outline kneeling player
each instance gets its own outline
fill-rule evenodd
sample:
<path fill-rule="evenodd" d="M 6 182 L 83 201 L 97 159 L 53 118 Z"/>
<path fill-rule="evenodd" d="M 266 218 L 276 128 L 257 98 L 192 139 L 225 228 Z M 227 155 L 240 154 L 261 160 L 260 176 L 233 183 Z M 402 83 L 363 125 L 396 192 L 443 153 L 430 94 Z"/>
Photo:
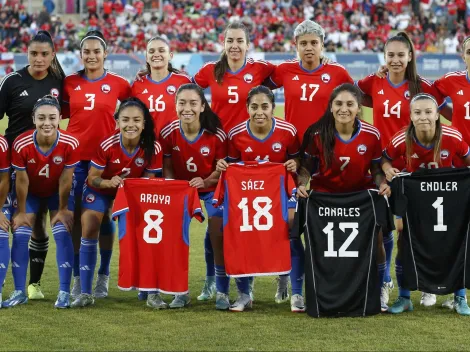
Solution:
<path fill-rule="evenodd" d="M 82 236 L 80 250 L 80 272 L 81 294 L 72 302 L 72 307 L 84 307 L 94 304 L 94 299 L 92 295 L 92 284 L 97 258 L 97 248 L 99 233 L 103 233 L 102 221 L 108 228 L 108 234 L 114 234 L 114 222 L 110 219 L 110 214 L 117 188 L 122 182 L 124 178 L 153 177 L 159 170 L 161 146 L 155 139 L 153 120 L 146 106 L 139 100 L 135 98 L 129 98 L 121 104 L 116 115 L 119 129 L 101 143 L 95 156 L 92 160 L 82 200 L 82 206 L 83 210 L 81 219 L 82 227 Z"/>
<path fill-rule="evenodd" d="M 452 161 L 454 157 L 461 158 L 465 165 L 470 165 L 470 157 L 469 148 L 458 131 L 450 127 L 441 125 L 438 105 L 434 97 L 425 93 L 421 93 L 413 97 L 410 104 L 410 114 L 411 122 L 407 128 L 395 134 L 384 151 L 384 161 L 382 167 L 389 181 L 401 171 L 391 166 L 392 161 L 405 155 L 406 171 L 413 172 L 423 168 L 428 169 L 446 167 L 452 167 Z M 414 310 L 410 297 L 410 291 L 401 287 L 402 277 L 402 269 L 399 245 L 396 260 L 397 281 L 399 286 L 399 296 L 388 311 L 395 314 Z M 465 299 L 465 288 L 454 292 L 453 306 L 460 315 L 470 315 L 470 310 Z M 397 219 L 397 231 L 400 239 L 403 223 L 401 219 Z"/>

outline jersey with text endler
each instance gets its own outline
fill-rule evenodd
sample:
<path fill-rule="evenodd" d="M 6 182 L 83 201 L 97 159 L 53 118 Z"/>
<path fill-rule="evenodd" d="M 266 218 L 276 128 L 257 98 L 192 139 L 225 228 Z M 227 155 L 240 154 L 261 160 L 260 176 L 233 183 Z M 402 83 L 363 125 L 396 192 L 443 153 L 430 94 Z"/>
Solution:
<path fill-rule="evenodd" d="M 306 152 L 312 157 L 319 158 L 319 168 L 317 173 L 312 176 L 310 183 L 310 188 L 318 192 L 339 193 L 353 192 L 372 188 L 376 188 L 369 171 L 372 162 L 380 162 L 382 153 L 381 149 L 380 134 L 378 130 L 373 126 L 363 121 L 358 120 L 358 126 L 357 130 L 350 140 L 344 142 L 337 134 L 334 149 L 334 156 L 331 167 L 327 168 L 323 155 L 323 148 L 319 134 L 315 134 L 315 146 Z"/>
<path fill-rule="evenodd" d="M 406 80 L 396 86 L 389 80 L 388 76 L 385 78 L 379 78 L 374 73 L 365 78 L 358 81 L 357 85 L 363 92 L 371 97 L 373 102 L 373 124 L 380 132 L 382 139 L 382 148 L 384 148 L 394 135 L 403 128 L 409 125 L 410 121 L 410 93 L 408 83 Z M 433 85 L 427 80 L 420 77 L 421 92 L 433 95 L 440 106 L 444 105 L 445 99 Z"/>
<path fill-rule="evenodd" d="M 26 171 L 29 181 L 28 193 L 32 194 L 39 197 L 48 197 L 53 195 L 59 191 L 59 180 L 64 168 L 71 168 L 76 166 L 80 160 L 79 144 L 78 140 L 65 131 L 58 130 L 57 139 L 49 151 L 44 152 L 39 149 L 36 139 L 36 130 L 31 130 L 22 134 L 14 141 L 12 151 L 11 162 L 13 167 L 18 170 Z"/>
<path fill-rule="evenodd" d="M 229 132 L 228 139 L 228 160 L 255 161 L 264 160 L 278 163 L 282 163 L 289 159 L 294 158 L 299 154 L 300 145 L 295 127 L 291 124 L 277 118 L 273 118 L 273 123 L 272 128 L 267 137 L 262 140 L 253 135 L 249 126 L 249 120 L 236 126 Z"/>
<path fill-rule="evenodd" d="M 227 275 L 235 277 L 287 274 L 291 270 L 290 247 L 288 231 L 288 213 L 287 204 L 288 200 L 295 191 L 295 184 L 291 174 L 287 172 L 283 164 L 278 164 L 266 162 L 245 162 L 230 165 L 227 170 L 223 172 L 214 195 L 214 202 L 216 206 L 223 205 L 224 256 Z"/>
<path fill-rule="evenodd" d="M 289 60 L 278 65 L 271 77 L 271 81 L 278 87 L 284 87 L 285 105 L 285 115 L 286 121 L 294 125 L 298 132 L 299 140 L 302 141 L 305 132 L 310 125 L 318 121 L 327 109 L 329 98 L 333 90 L 338 86 L 344 83 L 355 83 L 345 68 L 337 63 L 322 64 L 311 72 L 303 68 L 299 60 Z"/>
<path fill-rule="evenodd" d="M 156 179 L 125 179 L 123 187 L 119 188 L 113 208 L 113 218 L 119 217 L 119 243 L 120 249 L 119 264 L 118 287 L 123 290 L 137 289 L 144 291 L 158 291 L 169 294 L 184 294 L 188 292 L 189 232 L 190 218 L 195 218 L 201 223 L 204 219 L 197 190 L 189 185 L 187 181 L 168 180 Z"/>
<path fill-rule="evenodd" d="M 149 75 L 142 78 L 142 82 L 137 80 L 132 84 L 131 91 L 131 96 L 139 99 L 146 105 L 154 120 L 156 135 L 158 139 L 160 136 L 160 132 L 164 126 L 173 121 L 176 117 L 175 99 L 177 90 L 181 85 L 191 83 L 191 79 L 186 75 L 178 73 L 170 73 L 167 77 L 160 81 L 153 81 Z"/>
<path fill-rule="evenodd" d="M 255 60 L 251 58 L 247 58 L 244 66 L 235 72 L 228 70 L 223 77 L 223 81 L 221 84 L 217 83 L 214 74 L 214 69 L 216 62 L 210 62 L 204 65 L 194 77 L 194 82 L 204 89 L 210 87 L 211 93 L 211 105 L 212 109 L 220 118 L 225 132 L 230 131 L 233 127 L 249 118 L 246 106 L 246 101 L 249 91 L 253 88 L 262 84 L 265 79 L 271 75 L 274 70 L 275 66 L 272 64 L 263 60 Z"/>
<path fill-rule="evenodd" d="M 10 168 L 10 154 L 7 140 L 2 136 L 0 136 L 0 173 L 5 172 L 9 172 Z"/>
<path fill-rule="evenodd" d="M 459 289 L 470 288 L 470 273 L 468 244 L 470 204 L 470 170 L 465 169 L 435 169 L 431 170 L 423 169 L 406 176 L 394 178 L 392 182 L 392 192 L 391 203 L 394 214 L 404 217 L 402 239 L 400 243 L 401 258 L 403 269 L 403 279 L 402 286 L 407 289 L 439 294 L 449 294 Z"/>
<path fill-rule="evenodd" d="M 121 134 L 118 130 L 111 136 L 103 141 L 100 145 L 95 155 L 92 159 L 90 164 L 94 167 L 103 171 L 101 178 L 110 180 L 113 176 L 119 176 L 122 178 L 135 178 L 142 177 L 144 172 L 157 173 L 161 170 L 162 161 L 161 160 L 161 147 L 158 141 L 155 141 L 154 148 L 154 153 L 150 162 L 145 161 L 145 154 L 143 149 L 138 147 L 133 154 L 129 154 L 122 145 Z M 116 189 L 102 189 L 94 187 L 87 182 L 87 186 L 99 193 L 109 195 L 116 195 Z"/>
<path fill-rule="evenodd" d="M 218 129 L 215 135 L 201 128 L 199 136 L 194 141 L 190 141 L 185 138 L 184 133 L 181 128 L 179 120 L 175 120 L 164 128 L 161 133 L 161 141 L 165 158 L 171 158 L 173 166 L 173 171 L 176 179 L 185 180 L 189 181 L 196 177 L 200 177 L 204 179 L 211 175 L 215 170 L 217 160 L 226 158 L 227 154 L 227 137 L 224 131 Z M 201 192 L 214 191 L 215 187 L 198 190 Z"/>
<path fill-rule="evenodd" d="M 299 198 L 291 236 L 298 239 L 303 232 L 306 246 L 305 261 L 305 286 L 307 305 L 307 314 L 313 317 L 336 316 L 366 316 L 380 313 L 380 287 L 376 262 L 377 236 L 381 226 L 389 230 L 393 229 L 393 219 L 384 197 L 378 195 L 378 191 L 369 190 L 354 193 L 340 194 L 332 194 L 311 192 L 308 198 Z"/>
<path fill-rule="evenodd" d="M 81 71 L 66 77 L 64 81 L 64 90 L 63 95 L 64 105 L 63 118 L 70 118 L 67 131 L 75 135 L 80 142 L 81 146 L 81 160 L 91 160 L 95 154 L 103 138 L 112 133 L 116 127 L 116 123 L 114 115 L 118 101 L 122 101 L 130 96 L 131 89 L 129 84 L 126 79 L 106 70 L 102 77 L 92 81 L 87 79 Z"/>

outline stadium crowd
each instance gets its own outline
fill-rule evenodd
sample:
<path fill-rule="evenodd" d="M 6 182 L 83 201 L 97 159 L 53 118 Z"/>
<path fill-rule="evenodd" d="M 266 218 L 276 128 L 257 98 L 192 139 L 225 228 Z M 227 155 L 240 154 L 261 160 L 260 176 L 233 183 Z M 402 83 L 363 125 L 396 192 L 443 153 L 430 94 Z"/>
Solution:
<path fill-rule="evenodd" d="M 54 13 L 54 4 L 52 0 L 46 0 L 42 11 L 29 15 L 22 0 L 8 0 L 3 2 L 0 12 L 0 52 L 26 52 L 27 44 L 39 28 L 52 32 L 58 51 L 78 51 L 80 40 L 89 29 L 100 29 L 113 45 L 108 48 L 111 53 L 145 52 L 146 42 L 155 34 L 166 36 L 171 42 L 171 49 L 176 52 L 221 52 L 223 39 L 219 35 L 228 22 L 240 21 L 251 29 L 251 49 L 267 52 L 293 52 L 293 28 L 305 19 L 311 19 L 321 24 L 328 34 L 325 46 L 327 52 L 382 52 L 385 41 L 394 30 L 405 30 L 410 33 L 417 51 L 424 52 L 455 53 L 459 50 L 459 44 L 469 32 L 470 24 L 466 0 L 265 0 L 261 1 L 247 0 L 175 0 L 163 2 L 163 18 L 159 19 L 159 11 L 155 9 L 156 3 L 151 0 L 114 0 L 104 0 L 101 7 L 96 0 L 86 0 L 88 16 L 79 23 L 69 20 L 64 23 L 59 15 Z"/>

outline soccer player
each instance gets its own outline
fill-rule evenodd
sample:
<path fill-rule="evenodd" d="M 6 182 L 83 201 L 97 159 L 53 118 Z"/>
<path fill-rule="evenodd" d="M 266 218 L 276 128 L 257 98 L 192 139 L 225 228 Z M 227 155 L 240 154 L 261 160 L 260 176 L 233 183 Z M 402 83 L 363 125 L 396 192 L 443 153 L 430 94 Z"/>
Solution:
<path fill-rule="evenodd" d="M 81 162 L 75 170 L 73 192 L 75 199 L 74 222 L 73 237 L 75 249 L 72 297 L 76 297 L 80 292 L 79 250 L 81 234 L 81 201 L 84 183 L 88 173 L 89 163 L 97 151 L 102 140 L 113 132 L 116 127 L 114 114 L 118 101 L 122 101 L 130 96 L 130 86 L 126 79 L 104 69 L 104 61 L 107 55 L 107 44 L 100 31 L 89 31 L 80 43 L 80 54 L 84 65 L 84 69 L 66 77 L 64 83 L 63 99 L 64 103 L 63 118 L 70 118 L 67 131 L 73 134 L 79 139 L 81 146 Z M 100 298 L 107 297 L 109 282 L 109 267 L 111 259 L 115 228 L 110 218 L 106 216 L 100 230 L 100 249 L 101 261 L 94 293 L 95 297 Z"/>
<path fill-rule="evenodd" d="M 470 166 L 470 155 L 469 148 L 461 133 L 450 127 L 441 124 L 438 108 L 439 104 L 432 95 L 421 93 L 413 97 L 410 103 L 410 116 L 411 122 L 406 129 L 398 132 L 389 142 L 383 153 L 384 159 L 382 167 L 389 181 L 401 171 L 393 166 L 393 161 L 404 156 L 406 171 L 413 172 L 423 168 L 428 169 L 444 167 L 452 167 L 452 160 L 459 157 L 464 165 Z M 401 287 L 402 273 L 402 267 L 400 257 L 399 245 L 396 260 L 396 272 L 400 295 L 388 311 L 395 314 L 414 310 L 410 297 L 410 291 Z M 470 315 L 470 310 L 465 299 L 465 288 L 455 292 L 453 306 L 460 315 Z M 403 219 L 397 219 L 397 223 L 401 223 Z M 399 226 L 403 228 L 402 222 Z"/>
<path fill-rule="evenodd" d="M 328 107 L 322 118 L 309 127 L 304 136 L 301 149 L 302 165 L 300 172 L 298 193 L 299 197 L 308 197 L 306 186 L 310 180 L 310 188 L 318 192 L 335 193 L 349 193 L 379 187 L 379 194 L 390 196 L 390 190 L 380 166 L 381 156 L 381 150 L 380 133 L 376 128 L 360 119 L 361 101 L 362 94 L 354 84 L 345 83 L 334 89 L 328 103 Z M 383 236 L 379 232 L 378 241 L 378 254 L 377 258 L 379 274 L 379 282 L 382 283 L 385 271 L 385 252 L 382 241 Z M 386 311 L 388 307 L 381 301 L 382 310 Z M 315 170 L 316 159 L 319 167 Z"/>
<path fill-rule="evenodd" d="M 228 161 L 222 160 L 218 161 L 218 171 L 224 171 L 228 166 L 228 162 L 264 160 L 284 164 L 287 170 L 291 172 L 296 172 L 298 164 L 297 159 L 300 145 L 295 127 L 289 123 L 274 117 L 275 99 L 274 95 L 269 88 L 260 86 L 250 89 L 247 100 L 247 108 L 250 118 L 236 126 L 229 132 L 228 149 Z M 249 290 L 249 278 L 240 278 L 236 280 L 239 292 L 239 297 L 229 308 L 233 311 L 242 311 L 247 307 L 251 307 L 252 303 Z M 293 276 L 291 307 L 292 312 L 300 312 L 305 310 L 304 301 L 302 295 L 302 283 L 298 288 L 297 281 L 298 277 Z M 289 298 L 287 289 L 288 281 L 288 274 L 280 277 L 275 299 L 276 303 L 282 303 Z M 292 274 L 298 273 L 297 266 L 302 265 L 300 259 L 296 254 L 295 243 L 291 243 L 292 261 Z M 296 201 L 289 201 L 288 221 L 291 228 L 295 212 Z M 228 286 L 217 289 L 228 298 Z"/>
<path fill-rule="evenodd" d="M 52 37 L 47 31 L 40 30 L 31 40 L 28 45 L 28 66 L 5 76 L 0 84 L 0 119 L 8 115 L 8 125 L 5 136 L 10 148 L 17 137 L 24 132 L 35 128 L 31 118 L 34 105 L 47 92 L 60 100 L 62 92 L 62 83 L 65 75 L 57 59 Z M 36 218 L 29 246 L 30 268 L 30 277 L 28 289 L 29 299 L 40 299 L 44 298 L 40 285 L 40 281 L 48 249 L 49 238 L 45 229 L 45 213 L 40 213 Z M 11 193 L 9 198 L 12 203 L 15 199 L 14 188 L 14 181 L 15 173 L 12 171 Z"/>
<path fill-rule="evenodd" d="M 131 178 L 146 177 L 152 178 L 159 170 L 161 146 L 155 139 L 153 120 L 146 106 L 136 98 L 130 98 L 122 102 L 116 114 L 119 130 L 115 131 L 98 146 L 97 152 L 92 159 L 83 195 L 82 206 L 83 210 L 81 220 L 83 232 L 80 249 L 80 273 L 81 293 L 72 303 L 72 307 L 86 307 L 94 304 L 94 298 L 92 294 L 92 285 L 97 258 L 97 250 L 98 238 L 101 233 L 100 227 L 105 217 L 107 222 L 113 222 L 110 218 L 112 204 L 117 191 L 117 187 L 122 184 L 123 179 L 127 177 Z"/>
<path fill-rule="evenodd" d="M 10 259 L 9 238 L 9 234 L 11 215 L 11 207 L 8 205 L 3 206 L 0 215 L 0 283 L 3 283 L 5 279 Z M 6 204 L 9 191 L 10 181 L 9 173 L 10 167 L 10 153 L 7 140 L 2 136 L 0 136 L 0 204 Z M 0 285 L 0 308 L 2 303 L 2 293 L 3 285 Z"/>
<path fill-rule="evenodd" d="M 164 153 L 163 168 L 163 177 L 181 180 L 188 180 L 190 185 L 198 189 L 200 199 L 204 202 L 208 217 L 209 224 L 205 240 L 205 248 L 209 247 L 214 249 L 214 255 L 209 257 L 213 264 L 215 254 L 216 271 L 223 261 L 221 229 L 222 225 L 222 211 L 211 204 L 220 173 L 215 170 L 217 161 L 223 159 L 227 156 L 226 141 L 226 135 L 223 131 L 219 117 L 214 113 L 207 102 L 202 89 L 194 84 L 185 84 L 179 88 L 176 97 L 176 111 L 179 118 L 166 126 L 161 132 L 161 141 Z M 197 300 L 206 300 L 212 297 L 216 292 L 216 277 L 208 273 L 203 290 Z M 189 295 L 177 295 L 170 304 L 170 308 L 180 308 L 189 304 Z M 220 307 L 224 302 L 217 292 L 216 307 Z M 208 259 L 206 255 L 206 263 L 209 267 Z"/>
<path fill-rule="evenodd" d="M 49 211 L 50 215 L 52 230 L 57 246 L 57 252 L 56 256 L 59 275 L 59 293 L 55 304 L 55 308 L 68 308 L 70 304 L 70 284 L 72 271 L 73 251 L 73 245 L 70 233 L 73 222 L 73 213 L 68 210 L 69 196 L 72 185 L 73 170 L 79 161 L 78 148 L 80 142 L 72 136 L 58 129 L 60 120 L 60 106 L 58 100 L 51 95 L 47 95 L 37 101 L 33 109 L 33 121 L 36 127 L 35 131 L 27 131 L 16 138 L 13 144 L 11 160 L 12 165 L 16 170 L 16 184 L 17 208 L 13 217 L 13 239 L 11 252 L 12 268 L 15 289 L 9 298 L 2 303 L 2 307 L 12 307 L 28 302 L 25 288 L 28 259 L 28 245 L 32 231 L 32 226 L 35 222 L 36 214 Z"/>

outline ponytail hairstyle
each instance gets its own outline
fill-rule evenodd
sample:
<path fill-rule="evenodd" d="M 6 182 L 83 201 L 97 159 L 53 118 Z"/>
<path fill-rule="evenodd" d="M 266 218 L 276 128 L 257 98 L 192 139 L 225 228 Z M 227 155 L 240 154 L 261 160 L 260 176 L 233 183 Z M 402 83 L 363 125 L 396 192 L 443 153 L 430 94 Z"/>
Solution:
<path fill-rule="evenodd" d="M 433 145 L 433 161 L 440 165 L 441 161 L 441 155 L 440 157 L 442 138 L 442 127 L 439 117 L 436 121 L 436 125 L 435 134 L 432 141 Z M 416 138 L 415 127 L 412 121 L 411 121 L 405 133 L 406 153 L 406 164 L 408 168 L 411 168 L 412 155 L 413 145 L 413 140 Z M 436 108 L 436 113 L 438 113 L 438 104 L 436 100 L 432 95 L 425 93 L 420 93 L 413 97 L 410 103 L 410 113 L 412 113 L 412 106 L 416 101 L 425 100 L 431 100 L 434 104 Z"/>
<path fill-rule="evenodd" d="M 199 119 L 200 123 L 202 129 L 204 129 L 213 134 L 217 134 L 218 133 L 217 129 L 222 129 L 222 125 L 220 119 L 216 113 L 212 110 L 204 95 L 203 91 L 198 85 L 192 83 L 186 84 L 180 86 L 176 94 L 176 101 L 179 95 L 182 91 L 189 90 L 195 91 L 199 95 L 201 102 L 204 106 L 204 111 L 200 115 Z"/>
<path fill-rule="evenodd" d="M 142 112 L 144 117 L 144 128 L 141 133 L 139 142 L 139 146 L 144 150 L 144 155 L 145 159 L 149 164 L 155 152 L 155 144 L 156 138 L 154 128 L 154 124 L 153 119 L 148 109 L 144 103 L 137 98 L 132 97 L 123 101 L 120 105 L 117 111 L 114 116 L 117 121 L 124 108 L 135 107 L 139 108 Z"/>
<path fill-rule="evenodd" d="M 32 112 L 32 117 L 34 118 L 36 110 L 40 107 L 46 105 L 56 107 L 60 116 L 61 111 L 61 107 L 57 98 L 50 94 L 48 94 L 37 100 L 33 107 Z"/>
<path fill-rule="evenodd" d="M 107 44 L 103 35 L 99 30 L 90 30 L 92 31 L 88 31 L 80 42 L 80 51 L 82 50 L 84 42 L 89 39 L 91 39 L 98 40 L 103 48 L 104 51 L 108 50 L 107 49 Z"/>
<path fill-rule="evenodd" d="M 407 65 L 405 72 L 405 78 L 408 82 L 410 94 L 410 99 L 421 92 L 421 78 L 417 75 L 416 59 L 416 55 L 415 51 L 414 46 L 410 37 L 406 32 L 398 32 L 396 35 L 388 39 L 385 44 L 384 55 L 386 55 L 386 51 L 387 45 L 391 42 L 398 42 L 402 43 L 406 45 L 411 55 L 411 61 Z"/>
<path fill-rule="evenodd" d="M 360 109 L 362 102 L 362 94 L 358 87 L 349 83 L 344 83 L 334 89 L 329 99 L 328 106 L 322 117 L 308 128 L 304 135 L 300 151 L 301 158 L 305 158 L 305 153 L 309 153 L 313 150 L 319 149 L 315 137 L 318 133 L 320 139 L 320 143 L 323 147 L 323 159 L 327 168 L 331 167 L 334 160 L 335 132 L 336 132 L 334 115 L 331 111 L 333 102 L 340 93 L 344 92 L 348 92 L 354 96 Z M 306 160 L 301 160 L 302 164 L 304 164 Z"/>
<path fill-rule="evenodd" d="M 164 38 L 160 36 L 154 36 L 147 42 L 147 46 L 153 41 L 160 41 L 164 42 L 167 46 L 170 53 L 170 43 Z M 180 71 L 174 68 L 173 67 L 170 61 L 168 63 L 168 71 L 171 73 L 180 73 Z M 151 73 L 151 68 L 147 61 L 146 63 L 146 67 L 148 72 Z"/>
<path fill-rule="evenodd" d="M 228 60 L 227 55 L 224 48 L 219 59 L 216 63 L 214 67 L 214 74 L 216 81 L 219 85 L 222 85 L 223 77 L 229 68 Z M 247 44 L 249 44 L 249 34 L 248 30 L 246 26 L 239 22 L 233 22 L 226 27 L 224 31 L 224 39 L 226 36 L 228 31 L 231 30 L 241 29 L 244 31 Z"/>
<path fill-rule="evenodd" d="M 260 86 L 255 87 L 250 90 L 247 97 L 247 108 L 251 102 L 251 100 L 255 95 L 259 94 L 263 94 L 267 96 L 271 103 L 273 111 L 275 107 L 275 97 L 273 93 L 270 89 L 265 86 L 260 85 Z"/>
<path fill-rule="evenodd" d="M 52 38 L 51 34 L 47 31 L 43 30 L 39 30 L 29 43 L 30 46 L 33 43 L 48 43 L 52 50 L 52 52 L 56 53 L 54 44 Z M 65 74 L 58 60 L 57 55 L 55 55 L 51 62 L 51 64 L 48 69 L 48 73 L 52 75 L 55 79 L 62 80 L 65 78 Z"/>

